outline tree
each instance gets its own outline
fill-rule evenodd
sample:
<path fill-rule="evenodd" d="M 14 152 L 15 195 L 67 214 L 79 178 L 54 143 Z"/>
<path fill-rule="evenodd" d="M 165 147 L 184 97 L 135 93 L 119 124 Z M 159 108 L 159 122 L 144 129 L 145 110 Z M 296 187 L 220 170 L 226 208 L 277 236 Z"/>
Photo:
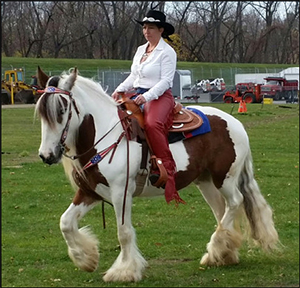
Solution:
<path fill-rule="evenodd" d="M 284 2 L 276 1 L 169 1 L 45 1 L 1 1 L 1 10 L 2 52 L 3 56 L 42 57 L 69 58 L 95 58 L 131 60 L 138 46 L 146 42 L 140 25 L 136 23 L 135 19 L 142 19 L 151 7 L 166 13 L 168 21 L 175 26 L 175 34 L 171 36 L 180 61 L 256 63 L 299 63 L 299 1 Z"/>

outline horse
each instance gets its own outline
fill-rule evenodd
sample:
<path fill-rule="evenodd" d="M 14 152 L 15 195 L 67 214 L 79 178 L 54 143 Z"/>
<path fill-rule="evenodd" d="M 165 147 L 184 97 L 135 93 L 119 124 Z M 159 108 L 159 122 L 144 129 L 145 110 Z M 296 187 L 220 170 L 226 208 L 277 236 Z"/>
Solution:
<path fill-rule="evenodd" d="M 120 253 L 110 268 L 104 272 L 103 282 L 137 282 L 143 280 L 143 274 L 148 265 L 137 245 L 135 230 L 131 222 L 133 197 L 148 197 L 164 195 L 164 189 L 155 187 L 149 183 L 147 169 L 141 172 L 142 144 L 134 138 L 130 138 L 121 124 L 120 104 L 112 99 L 96 80 L 81 76 L 77 67 L 62 72 L 57 76 L 49 76 L 38 66 L 37 74 L 39 86 L 43 88 L 35 108 L 35 116 L 41 119 L 41 142 L 38 152 L 43 162 L 51 165 L 57 163 L 63 165 L 65 173 L 74 189 L 74 198 L 60 218 L 59 226 L 68 249 L 68 255 L 77 267 L 85 271 L 92 272 L 96 270 L 99 264 L 98 239 L 88 227 L 79 228 L 79 222 L 87 212 L 100 203 L 108 202 L 112 205 L 115 213 Z M 217 224 L 200 261 L 200 265 L 209 266 L 219 266 L 239 264 L 239 250 L 244 240 L 252 240 L 262 251 L 271 252 L 277 250 L 280 242 L 273 218 L 273 211 L 262 194 L 254 176 L 252 156 L 248 136 L 242 123 L 233 116 L 213 107 L 196 105 L 191 105 L 192 109 L 200 110 L 207 117 L 211 128 L 210 132 L 179 140 L 169 144 L 177 169 L 175 176 L 177 191 L 194 183 L 211 209 Z M 241 229 L 241 221 L 244 217 L 247 225 Z M 246 239 L 245 229 L 250 231 Z"/>

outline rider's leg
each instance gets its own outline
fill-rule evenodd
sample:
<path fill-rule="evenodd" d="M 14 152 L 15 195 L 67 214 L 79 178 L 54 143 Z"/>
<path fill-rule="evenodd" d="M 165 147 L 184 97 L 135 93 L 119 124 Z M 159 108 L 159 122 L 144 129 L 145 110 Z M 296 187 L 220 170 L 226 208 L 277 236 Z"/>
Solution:
<path fill-rule="evenodd" d="M 170 150 L 168 140 L 168 131 L 172 124 L 173 118 L 173 110 L 175 105 L 175 101 L 173 96 L 171 90 L 167 90 L 164 94 L 157 99 L 146 103 L 144 107 L 144 117 L 145 131 L 149 142 L 153 152 L 156 157 L 161 159 L 166 170 L 168 175 L 168 180 L 165 186 L 165 193 L 166 201 L 169 202 L 174 199 L 178 201 L 177 202 L 181 200 L 176 190 L 175 185 L 174 175 L 176 171 L 176 165 Z"/>

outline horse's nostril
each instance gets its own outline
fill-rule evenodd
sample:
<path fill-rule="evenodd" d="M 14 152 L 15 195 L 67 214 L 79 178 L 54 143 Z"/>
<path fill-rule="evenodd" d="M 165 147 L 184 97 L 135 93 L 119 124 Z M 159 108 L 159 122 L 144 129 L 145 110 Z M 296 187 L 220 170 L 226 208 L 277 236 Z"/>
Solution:
<path fill-rule="evenodd" d="M 51 165 L 55 163 L 58 163 L 59 158 L 57 157 L 51 152 L 46 158 L 43 154 L 39 154 L 39 156 L 42 160 L 44 164 L 45 163 Z"/>
<path fill-rule="evenodd" d="M 41 161 L 45 162 L 45 157 L 41 154 L 39 154 L 39 157 L 43 160 Z"/>

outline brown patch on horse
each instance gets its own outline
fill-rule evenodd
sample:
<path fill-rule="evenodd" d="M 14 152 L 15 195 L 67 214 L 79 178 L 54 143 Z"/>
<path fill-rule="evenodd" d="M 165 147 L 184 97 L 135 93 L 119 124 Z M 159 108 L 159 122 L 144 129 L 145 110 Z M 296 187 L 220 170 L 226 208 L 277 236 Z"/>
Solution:
<path fill-rule="evenodd" d="M 73 177 L 76 177 L 75 181 L 79 187 L 79 188 L 72 202 L 76 205 L 78 205 L 83 202 L 88 205 L 92 203 L 96 200 L 103 200 L 103 198 L 96 193 L 95 189 L 98 184 L 102 184 L 106 186 L 110 186 L 109 185 L 105 177 L 100 172 L 97 164 L 88 168 L 84 172 L 85 177 L 80 176 L 77 172 Z M 95 130 L 94 119 L 92 115 L 86 115 L 81 125 L 80 124 L 76 145 L 76 151 L 77 155 L 84 154 L 78 159 L 82 167 L 87 163 L 88 163 L 91 158 L 97 154 L 96 148 L 89 149 L 94 146 L 95 138 Z"/>
<path fill-rule="evenodd" d="M 90 205 L 96 201 L 100 201 L 104 199 L 93 191 L 79 188 L 75 195 L 73 199 L 73 204 L 76 205 L 80 205 L 81 203 L 85 203 L 86 205 Z"/>
<path fill-rule="evenodd" d="M 190 163 L 186 171 L 180 171 L 175 174 L 176 188 L 179 190 L 185 187 L 197 178 L 203 180 L 208 179 L 211 177 L 216 187 L 218 188 L 222 187 L 224 179 L 236 157 L 233 143 L 227 128 L 227 122 L 219 117 L 207 115 L 210 122 L 211 132 L 190 138 L 183 141 L 188 154 Z"/>

